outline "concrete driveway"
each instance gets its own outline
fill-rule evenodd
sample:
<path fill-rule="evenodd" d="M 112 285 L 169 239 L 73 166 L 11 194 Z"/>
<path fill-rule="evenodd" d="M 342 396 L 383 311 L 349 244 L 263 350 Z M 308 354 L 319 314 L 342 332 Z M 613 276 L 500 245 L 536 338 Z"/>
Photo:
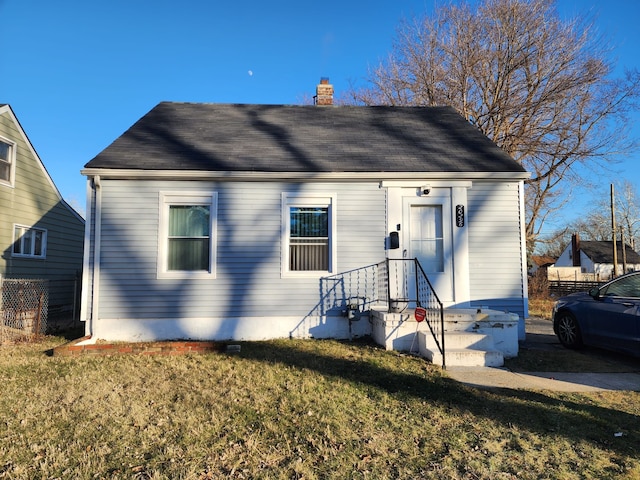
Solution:
<path fill-rule="evenodd" d="M 615 390 L 640 391 L 640 361 L 626 357 L 620 359 L 626 363 L 629 371 L 606 373 L 533 372 L 513 372 L 505 368 L 487 367 L 447 367 L 446 374 L 455 380 L 470 386 L 487 389 L 500 388 L 535 390 L 547 390 L 567 392 L 587 392 Z M 521 349 L 539 350 L 541 355 L 546 351 L 564 349 L 553 332 L 551 321 L 538 318 L 531 318 L 526 321 L 526 340 L 521 345 Z M 604 355 L 609 355 L 605 352 L 598 351 L 593 354 Z M 618 358 L 616 354 L 612 354 L 612 358 Z"/>

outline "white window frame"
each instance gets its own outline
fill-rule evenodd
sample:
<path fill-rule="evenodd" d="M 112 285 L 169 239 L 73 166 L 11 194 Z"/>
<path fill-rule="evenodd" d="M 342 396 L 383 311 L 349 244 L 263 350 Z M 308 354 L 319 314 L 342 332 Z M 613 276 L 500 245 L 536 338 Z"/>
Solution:
<path fill-rule="evenodd" d="M 10 140 L 0 136 L 0 142 L 7 144 L 9 147 L 8 157 L 9 167 L 9 179 L 7 180 L 0 178 L 0 185 L 6 185 L 4 186 L 14 187 L 15 181 L 16 155 L 17 148 L 16 143 Z M 1 159 L 0 162 L 7 163 L 2 160 Z"/>
<path fill-rule="evenodd" d="M 185 279 L 200 278 L 211 279 L 216 277 L 217 227 L 217 192 L 160 192 L 159 199 L 159 236 L 157 267 L 157 279 Z M 209 265 L 207 271 L 168 270 L 169 217 L 170 206 L 182 206 L 201 205 L 210 207 L 209 242 Z"/>
<path fill-rule="evenodd" d="M 337 230 L 336 225 L 337 193 L 298 193 L 284 192 L 282 195 L 282 228 L 281 241 L 282 249 L 281 256 L 282 260 L 281 267 L 281 274 L 283 278 L 290 277 L 298 277 L 319 278 L 326 275 L 336 273 L 337 269 Z M 289 269 L 290 253 L 290 236 L 291 232 L 290 221 L 290 207 L 311 207 L 328 208 L 329 222 L 328 228 L 329 230 L 329 269 L 320 271 L 293 271 Z"/>
<path fill-rule="evenodd" d="M 17 258 L 46 259 L 47 249 L 47 229 L 40 228 L 19 224 L 13 224 L 13 239 L 11 249 L 11 256 Z M 31 242 L 30 253 L 24 253 L 24 240 L 26 231 L 35 232 L 39 232 L 42 234 L 41 251 L 40 255 L 35 255 L 35 241 Z M 16 242 L 20 242 L 20 247 L 21 253 L 14 252 Z M 16 238 L 16 228 L 24 229 L 19 238 Z"/>

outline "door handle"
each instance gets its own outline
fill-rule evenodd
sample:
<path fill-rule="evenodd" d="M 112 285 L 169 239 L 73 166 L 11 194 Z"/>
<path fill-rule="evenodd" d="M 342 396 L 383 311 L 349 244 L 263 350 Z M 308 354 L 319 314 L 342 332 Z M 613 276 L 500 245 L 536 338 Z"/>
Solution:
<path fill-rule="evenodd" d="M 403 258 L 407 258 L 407 249 L 404 249 L 403 252 Z"/>

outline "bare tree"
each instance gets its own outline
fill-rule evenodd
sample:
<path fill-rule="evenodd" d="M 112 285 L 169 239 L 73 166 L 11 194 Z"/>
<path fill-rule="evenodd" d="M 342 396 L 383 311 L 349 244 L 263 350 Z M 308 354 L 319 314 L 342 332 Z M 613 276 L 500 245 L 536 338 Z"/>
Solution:
<path fill-rule="evenodd" d="M 616 186 L 616 202 L 615 200 L 616 223 L 623 232 L 625 242 L 631 245 L 634 250 L 637 250 L 640 245 L 639 241 L 640 237 L 640 204 L 638 194 L 635 186 L 627 180 Z"/>
<path fill-rule="evenodd" d="M 614 210 L 616 218 L 617 232 L 617 239 L 624 235 L 625 243 L 633 245 L 637 243 L 640 236 L 640 206 L 636 189 L 632 183 L 626 180 L 615 185 L 615 201 Z M 602 194 L 599 201 L 595 202 L 592 209 L 579 219 L 571 223 L 568 230 L 574 233 L 579 233 L 581 238 L 591 240 L 608 241 L 612 240 L 611 204 L 610 195 Z"/>
<path fill-rule="evenodd" d="M 612 230 L 610 197 L 607 192 L 603 191 L 591 209 L 579 218 L 571 222 L 564 228 L 553 233 L 546 238 L 540 240 L 539 250 L 556 257 L 570 241 L 572 235 L 576 233 L 584 240 L 607 241 L 612 241 Z M 618 228 L 617 237 L 619 241 L 623 237 L 626 244 L 630 245 L 636 252 L 640 244 L 640 200 L 635 186 L 630 182 L 626 180 L 615 185 L 616 195 L 614 209 L 616 217 L 616 224 Z"/>
<path fill-rule="evenodd" d="M 630 72 L 622 79 L 611 79 L 613 65 L 607 45 L 596 33 L 593 21 L 585 17 L 563 22 L 557 14 L 553 0 L 481 0 L 472 6 L 462 0 L 457 5 L 450 4 L 437 9 L 432 16 L 403 22 L 399 27 L 392 53 L 367 75 L 368 87 L 351 89 L 348 95 L 351 103 L 424 106 L 451 105 L 533 174 L 527 182 L 527 238 L 531 250 L 547 216 L 562 205 L 568 195 L 559 188 L 576 179 L 575 165 L 581 163 L 598 163 L 630 150 L 635 145 L 628 141 L 626 114 L 635 106 L 640 90 L 640 72 Z"/>

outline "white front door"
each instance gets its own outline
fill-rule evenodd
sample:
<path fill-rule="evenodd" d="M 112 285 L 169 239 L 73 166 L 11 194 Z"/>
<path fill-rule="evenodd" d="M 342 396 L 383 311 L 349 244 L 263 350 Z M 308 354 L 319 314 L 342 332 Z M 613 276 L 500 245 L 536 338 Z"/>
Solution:
<path fill-rule="evenodd" d="M 403 202 L 403 258 L 417 258 L 426 274 L 438 297 L 443 302 L 454 302 L 454 296 L 451 211 L 451 202 L 449 196 L 432 196 L 404 197 Z M 411 298 L 415 298 L 415 293 L 411 291 Z"/>

